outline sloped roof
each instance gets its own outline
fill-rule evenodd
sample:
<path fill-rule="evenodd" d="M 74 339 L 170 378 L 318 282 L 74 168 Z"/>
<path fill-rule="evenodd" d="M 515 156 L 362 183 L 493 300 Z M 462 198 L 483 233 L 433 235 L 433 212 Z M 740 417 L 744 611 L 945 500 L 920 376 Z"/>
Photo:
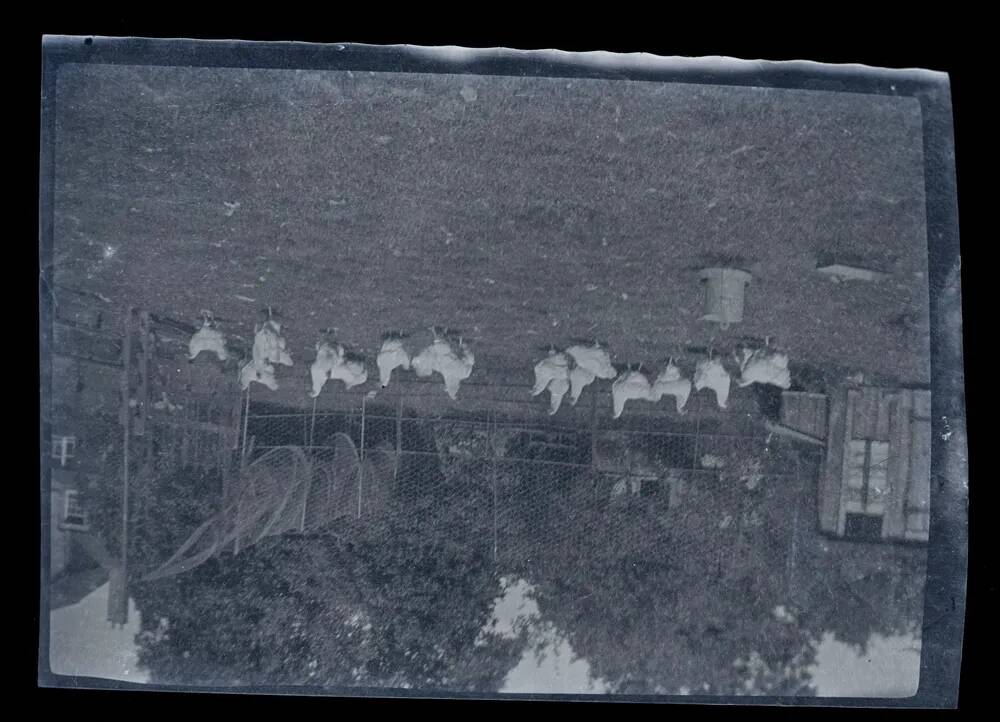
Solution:
<path fill-rule="evenodd" d="M 108 582 L 109 578 L 107 570 L 98 566 L 93 568 L 66 574 L 52 582 L 49 588 L 50 609 L 58 609 L 76 604 L 102 585 Z"/>

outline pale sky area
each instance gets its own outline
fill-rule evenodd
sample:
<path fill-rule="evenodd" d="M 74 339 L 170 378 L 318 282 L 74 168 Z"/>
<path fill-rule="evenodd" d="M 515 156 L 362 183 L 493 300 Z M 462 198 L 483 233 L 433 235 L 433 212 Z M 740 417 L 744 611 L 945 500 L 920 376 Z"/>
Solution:
<path fill-rule="evenodd" d="M 109 584 L 105 584 L 92 592 L 78 603 L 52 611 L 50 615 L 50 665 L 53 673 L 63 675 L 87 676 L 133 682 L 148 682 L 148 673 L 138 668 L 135 638 L 140 626 L 140 617 L 132 599 L 129 604 L 129 623 L 121 628 L 115 628 L 107 621 L 107 608 Z"/>
<path fill-rule="evenodd" d="M 553 625 L 542 620 L 536 602 L 530 598 L 533 587 L 524 580 L 506 581 L 505 594 L 496 603 L 493 613 L 493 632 L 511 639 L 520 629 L 527 629 L 529 638 L 536 643 L 527 645 L 519 662 L 508 674 L 500 691 L 510 693 L 601 694 L 609 691 L 605 680 L 593 677 L 587 660 L 577 657 L 571 646 Z M 916 693 L 919 680 L 920 642 L 911 635 L 892 637 L 873 635 L 865 654 L 861 655 L 855 648 L 836 640 L 828 632 L 820 641 L 815 662 L 811 669 L 813 683 L 820 697 L 907 697 Z"/>
<path fill-rule="evenodd" d="M 491 623 L 493 633 L 506 638 L 512 638 L 522 629 L 526 629 L 531 643 L 527 644 L 519 662 L 508 674 L 499 692 L 511 693 L 587 694 L 603 694 L 609 691 L 605 682 L 592 676 L 589 662 L 577 657 L 570 644 L 552 624 L 542 621 L 537 603 L 529 597 L 534 588 L 524 580 L 515 581 L 505 580 L 505 594 L 496 602 Z"/>
<path fill-rule="evenodd" d="M 817 650 L 816 662 L 812 669 L 812 679 L 819 696 L 888 697 L 907 697 L 916 694 L 919 681 L 920 655 L 920 641 L 911 635 L 888 637 L 874 635 L 870 638 L 866 654 L 860 655 L 850 646 L 834 640 L 832 634 L 826 633 Z"/>
<path fill-rule="evenodd" d="M 526 629 L 530 640 L 519 661 L 508 673 L 499 691 L 509 693 L 603 694 L 609 691 L 606 681 L 594 677 L 587 659 L 578 657 L 569 643 L 555 626 L 541 618 L 537 603 L 531 598 L 532 586 L 523 579 L 505 581 L 505 593 L 495 603 L 491 623 L 485 630 L 509 639 Z M 106 583 L 76 604 L 51 612 L 50 659 L 53 673 L 138 682 L 148 682 L 148 673 L 138 668 L 135 637 L 141 618 L 130 600 L 129 624 L 119 629 L 112 627 L 106 620 L 108 587 Z M 886 697 L 907 697 L 916 693 L 919 680 L 920 642 L 912 636 L 885 637 L 874 634 L 864 655 L 826 633 L 819 645 L 815 663 L 810 671 L 819 696 Z"/>

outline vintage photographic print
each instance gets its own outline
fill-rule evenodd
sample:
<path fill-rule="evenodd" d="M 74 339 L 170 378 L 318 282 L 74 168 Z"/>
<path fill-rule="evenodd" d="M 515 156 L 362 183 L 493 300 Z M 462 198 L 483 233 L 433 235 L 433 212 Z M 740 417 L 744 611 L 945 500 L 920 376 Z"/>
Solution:
<path fill-rule="evenodd" d="M 336 695 L 546 695 L 665 701 L 844 701 L 951 706 L 956 698 L 964 610 L 966 490 L 957 210 L 948 79 L 944 73 L 599 54 L 55 37 L 44 41 L 40 260 L 43 498 L 39 682 L 46 686 L 303 692 Z"/>

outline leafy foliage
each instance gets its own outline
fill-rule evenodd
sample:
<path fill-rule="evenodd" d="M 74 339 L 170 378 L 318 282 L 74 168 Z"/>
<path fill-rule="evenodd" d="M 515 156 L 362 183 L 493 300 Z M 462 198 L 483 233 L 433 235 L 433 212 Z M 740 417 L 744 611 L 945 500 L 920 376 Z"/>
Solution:
<path fill-rule="evenodd" d="M 565 634 L 576 653 L 589 661 L 593 673 L 619 692 L 640 693 L 691 691 L 718 694 L 807 694 L 818 642 L 827 631 L 863 650 L 873 633 L 892 635 L 920 629 L 925 560 L 922 550 L 882 544 L 862 545 L 819 537 L 803 483 L 769 477 L 760 471 L 788 464 L 783 451 L 764 459 L 749 453 L 731 453 L 719 476 L 675 474 L 669 483 L 681 485 L 680 502 L 672 507 L 669 494 L 627 494 L 616 503 L 608 503 L 608 481 L 577 479 L 570 493 L 549 496 L 552 513 L 535 517 L 538 542 L 518 569 L 534 584 L 541 613 Z"/>
<path fill-rule="evenodd" d="M 418 687 L 422 689 L 497 690 L 528 640 L 479 635 L 501 590 L 497 571 L 530 579 L 543 618 L 565 635 L 576 653 L 589 661 L 593 673 L 622 693 L 674 693 L 681 689 L 718 694 L 807 694 L 817 641 L 828 631 L 862 648 L 872 633 L 893 634 L 919 626 L 924 558 L 921 550 L 827 540 L 815 534 L 801 483 L 777 483 L 768 474 L 790 462 L 783 454 L 761 459 L 748 451 L 730 455 L 723 470 L 707 473 L 675 473 L 666 480 L 680 491 L 633 494 L 611 503 L 613 480 L 594 473 L 568 479 L 565 466 L 504 462 L 495 470 L 474 458 L 432 469 L 404 464 L 400 479 L 376 516 L 341 520 L 327 535 L 271 537 L 235 557 L 226 555 L 184 575 L 134 587 L 141 615 L 140 661 L 157 681 L 190 684 L 236 684 Z M 213 508 L 219 479 L 186 469 L 151 483 L 159 512 L 136 534 L 137 558 L 162 561 Z M 503 532 L 518 541 L 496 566 L 492 553 L 492 478 L 500 490 Z M 806 525 L 792 523 L 797 503 Z"/>
<path fill-rule="evenodd" d="M 683 687 L 721 694 L 737 694 L 745 691 L 752 672 L 737 662 L 757 652 L 766 668 L 782 670 L 808 647 L 806 634 L 774 619 L 772 608 L 784 600 L 783 580 L 767 554 L 754 554 L 760 565 L 733 571 L 719 561 L 720 541 L 705 536 L 702 549 L 691 547 L 692 526 L 705 521 L 692 514 L 687 517 L 672 516 L 640 496 L 610 513 L 594 505 L 575 504 L 573 516 L 563 515 L 564 523 L 572 523 L 575 532 L 566 536 L 564 544 L 551 547 L 551 558 L 536 565 L 535 581 L 541 613 L 566 633 L 575 651 L 590 662 L 593 672 L 619 691 L 633 693 L 674 692 Z M 796 675 L 808 661 L 798 659 Z M 552 573 L 562 559 L 562 574 Z"/>
<path fill-rule="evenodd" d="M 318 684 L 328 686 L 418 686 L 422 688 L 495 689 L 515 658 L 514 644 L 499 639 L 486 646 L 473 645 L 499 589 L 488 548 L 479 542 L 480 506 L 472 494 L 445 494 L 455 503 L 439 504 L 430 499 L 390 500 L 378 524 L 366 520 L 346 522 L 333 534 L 313 537 L 291 536 L 268 539 L 235 557 L 225 556 L 184 575 L 140 586 L 135 591 L 143 621 L 140 660 L 157 680 L 189 684 Z"/>

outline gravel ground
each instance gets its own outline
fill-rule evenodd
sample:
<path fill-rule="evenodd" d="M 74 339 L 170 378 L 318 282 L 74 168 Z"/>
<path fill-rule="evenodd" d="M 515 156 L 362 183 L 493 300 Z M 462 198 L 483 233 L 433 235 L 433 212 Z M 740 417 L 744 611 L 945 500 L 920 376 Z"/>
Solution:
<path fill-rule="evenodd" d="M 475 347 L 480 368 L 531 367 L 542 345 L 579 336 L 606 339 L 620 361 L 654 362 L 689 345 L 728 344 L 740 335 L 773 336 L 799 361 L 886 375 L 908 382 L 928 382 L 926 243 L 920 110 L 914 100 L 843 94 L 611 81 L 325 72 L 69 65 L 61 68 L 57 88 L 55 239 L 56 282 L 195 323 L 201 309 L 212 309 L 227 332 L 249 339 L 261 308 L 270 303 L 283 314 L 292 352 L 308 362 L 320 328 L 334 327 L 342 341 L 371 353 L 386 329 L 424 330 L 433 323 L 462 329 Z M 743 322 L 724 333 L 705 321 L 697 267 L 726 258 L 753 271 Z M 823 253 L 863 254 L 892 273 L 886 281 L 833 284 L 813 270 Z"/>

